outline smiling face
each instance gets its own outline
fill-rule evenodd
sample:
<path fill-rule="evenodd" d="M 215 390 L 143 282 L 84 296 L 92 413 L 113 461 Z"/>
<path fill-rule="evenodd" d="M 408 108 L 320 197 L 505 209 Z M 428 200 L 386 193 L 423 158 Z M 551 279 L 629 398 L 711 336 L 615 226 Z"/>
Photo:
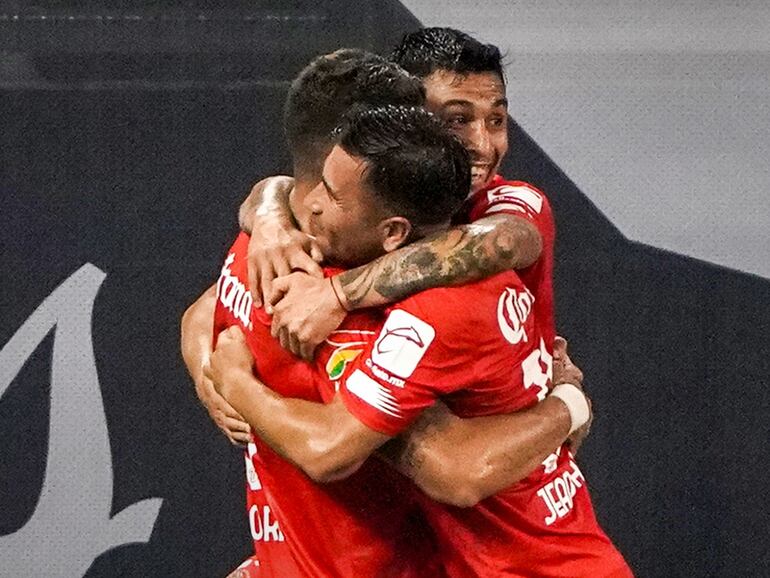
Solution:
<path fill-rule="evenodd" d="M 471 156 L 472 193 L 488 185 L 497 172 L 500 164 L 508 149 L 508 134 L 507 130 L 508 118 L 504 83 L 496 72 L 486 72 L 462 74 L 446 70 L 437 70 L 425 78 L 423 83 L 426 90 L 426 108 L 441 118 L 453 133 L 461 139 Z"/>

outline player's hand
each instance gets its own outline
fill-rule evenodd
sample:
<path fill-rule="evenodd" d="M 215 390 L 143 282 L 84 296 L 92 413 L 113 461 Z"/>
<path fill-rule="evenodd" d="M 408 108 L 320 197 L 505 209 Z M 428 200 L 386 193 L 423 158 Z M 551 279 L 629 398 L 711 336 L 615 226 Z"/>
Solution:
<path fill-rule="evenodd" d="M 583 372 L 572 361 L 567 352 L 568 345 L 567 341 L 563 337 L 557 336 L 554 343 L 553 366 L 553 384 L 556 385 L 563 383 L 571 383 L 582 388 L 583 378 Z"/>
<path fill-rule="evenodd" d="M 566 339 L 557 336 L 554 344 L 553 367 L 553 382 L 555 386 L 561 383 L 570 383 L 577 386 L 582 390 L 583 388 L 583 372 L 572 361 L 567 352 L 568 345 Z M 579 448 L 589 433 L 593 418 L 592 403 L 589 397 L 586 395 L 589 407 L 591 411 L 589 420 L 582 426 L 571 434 L 568 440 L 573 454 L 576 454 Z"/>
<path fill-rule="evenodd" d="M 209 362 L 204 368 L 204 376 L 210 379 L 217 393 L 226 400 L 229 398 L 234 379 L 244 372 L 251 373 L 254 361 L 253 357 L 244 337 L 243 333 L 239 327 L 233 326 L 219 334 L 216 347 L 212 353 Z"/>
<path fill-rule="evenodd" d="M 319 278 L 302 273 L 293 273 L 288 276 L 277 278 L 273 286 L 274 293 L 272 303 L 273 313 L 271 334 L 278 339 L 283 347 L 306 360 L 312 360 L 315 349 L 325 338 L 341 324 L 347 313 L 338 300 L 332 288 L 330 279 Z"/>
<path fill-rule="evenodd" d="M 313 237 L 293 228 L 284 220 L 271 215 L 259 215 L 254 218 L 254 225 L 248 248 L 248 272 L 250 292 L 256 307 L 269 304 L 272 296 L 274 278 L 289 275 L 293 271 L 300 270 L 319 278 L 324 276 L 318 263 L 322 260 L 322 255 Z"/>
<path fill-rule="evenodd" d="M 206 409 L 210 417 L 215 424 L 225 435 L 233 445 L 245 448 L 251 439 L 251 429 L 240 414 L 217 392 L 211 380 L 205 376 L 201 376 L 196 383 L 196 394 Z"/>

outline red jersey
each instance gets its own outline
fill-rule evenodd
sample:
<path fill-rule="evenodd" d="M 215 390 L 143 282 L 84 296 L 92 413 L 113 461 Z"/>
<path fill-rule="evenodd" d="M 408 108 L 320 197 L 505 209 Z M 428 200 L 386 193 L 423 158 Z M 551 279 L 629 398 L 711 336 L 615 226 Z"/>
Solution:
<path fill-rule="evenodd" d="M 555 236 L 555 226 L 550 204 L 545 194 L 530 184 L 522 181 L 507 181 L 497 174 L 489 184 L 472 195 L 468 200 L 459 218 L 468 222 L 472 222 L 487 216 L 500 213 L 506 213 L 526 219 L 539 230 L 542 240 L 542 249 L 540 257 L 530 266 L 516 272 L 532 294 L 535 300 L 534 310 L 538 326 L 548 351 L 552 352 L 555 334 L 553 288 L 552 284 Z"/>
<path fill-rule="evenodd" d="M 256 438 L 249 451 L 247 474 L 247 497 L 256 556 L 249 567 L 261 577 L 292 578 L 348 577 L 352 576 L 414 578 L 434 575 L 433 544 L 417 504 L 417 493 L 407 479 L 374 458 L 367 460 L 357 472 L 345 480 L 318 485 Z M 230 250 L 218 282 L 214 334 L 235 323 L 244 330 L 247 342 L 255 357 L 255 372 L 260 379 L 283 396 L 328 403 L 335 395 L 337 383 L 350 363 L 376 334 L 382 322 L 382 318 L 372 314 L 352 315 L 318 350 L 315 363 L 307 363 L 284 351 L 270 333 L 270 319 L 263 309 L 255 309 L 248 291 L 246 258 L 249 237 L 241 233 Z"/>
<path fill-rule="evenodd" d="M 470 285 L 429 290 L 410 297 L 391 310 L 379 335 L 359 357 L 340 390 L 348 410 L 370 428 L 391 436 L 399 434 L 439 397 L 460 417 L 509 413 L 533 405 L 547 396 L 553 361 L 536 320 L 533 295 L 514 272 L 506 272 Z M 557 450 L 526 479 L 470 508 L 449 507 L 424 498 L 423 507 L 439 542 L 440 554 L 449 577 L 542 577 L 597 578 L 608 576 L 630 576 L 624 561 L 597 524 L 583 476 L 565 445 Z"/>

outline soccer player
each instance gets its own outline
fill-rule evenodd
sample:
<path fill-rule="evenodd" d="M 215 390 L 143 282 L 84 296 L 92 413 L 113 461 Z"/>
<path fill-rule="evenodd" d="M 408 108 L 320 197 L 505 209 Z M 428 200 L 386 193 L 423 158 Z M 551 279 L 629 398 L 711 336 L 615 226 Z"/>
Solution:
<path fill-rule="evenodd" d="M 531 407 L 548 397 L 551 356 L 545 347 L 543 333 L 536 319 L 533 296 L 515 272 L 507 271 L 472 284 L 423 291 L 392 307 L 376 339 L 369 342 L 339 383 L 339 395 L 324 403 L 288 398 L 265 386 L 254 376 L 252 355 L 237 325 L 223 334 L 206 371 L 221 394 L 244 416 L 262 440 L 317 481 L 332 481 L 366 466 L 369 455 L 394 436 L 404 431 L 441 396 L 456 415 L 468 418 L 507 413 Z M 324 164 L 322 181 L 304 200 L 310 211 L 308 226 L 328 262 L 345 267 L 355 266 L 448 224 L 447 213 L 452 203 L 441 194 L 449 192 L 460 202 L 467 196 L 469 179 L 446 182 L 446 175 L 460 172 L 459 162 L 431 158 L 430 151 L 452 149 L 451 141 L 442 142 L 434 120 L 418 110 L 390 106 L 361 111 L 349 118 Z M 566 445 L 557 448 L 527 478 L 479 502 L 447 506 L 426 498 L 419 500 L 437 539 L 442 564 L 447 575 L 459 577 L 530 576 L 592 577 L 631 575 L 623 559 L 596 522 L 582 474 Z"/>
<path fill-rule="evenodd" d="M 268 449 L 250 444 L 247 458 L 249 514 L 257 555 L 241 571 L 260 571 L 260 576 L 329 575 L 368 575 L 376 568 L 390 567 L 391 575 L 427 575 L 424 567 L 416 566 L 409 552 L 424 542 L 410 520 L 402 518 L 410 505 L 410 490 L 375 462 L 356 474 L 358 480 L 346 480 L 345 485 L 319 488 Z M 572 421 L 566 403 L 554 396 L 528 412 L 491 419 L 461 420 L 440 409 L 407 439 L 388 449 L 389 457 L 433 496 L 451 502 L 466 503 L 524 476 L 568 435 Z M 316 59 L 293 84 L 287 106 L 287 132 L 292 150 L 297 178 L 293 200 L 301 199 L 320 179 L 320 166 L 330 146 L 328 134 L 350 102 L 374 104 L 383 100 L 413 102 L 423 98 L 419 84 L 380 58 L 357 51 L 344 51 Z M 246 236 L 238 238 L 214 291 L 218 293 L 217 328 L 235 323 L 247 330 L 257 355 L 260 377 L 281 387 L 281 378 L 295 379 L 282 393 L 327 402 L 346 366 L 362 348 L 362 335 L 372 338 L 382 321 L 364 326 L 353 317 L 319 353 L 319 363 L 325 369 L 318 386 L 311 378 L 310 367 L 280 350 L 266 328 L 270 318 L 250 308 L 245 264 Z M 195 376 L 211 346 L 189 337 L 196 315 L 185 315 L 183 349 L 188 367 Z M 346 519 L 330 536 L 323 524 L 337 519 Z M 395 549 L 404 567 L 400 568 L 387 555 Z M 298 222 L 307 221 L 300 205 L 294 201 Z M 430 557 L 421 552 L 416 559 L 429 564 Z M 351 520 L 344 517 L 348 511 L 358 512 Z M 208 330 L 211 335 L 211 314 L 209 310 Z M 385 505 L 388 514 L 385 520 L 381 514 Z M 353 509 L 350 500 L 359 500 Z M 362 571 L 363 559 L 369 566 Z"/>
<path fill-rule="evenodd" d="M 291 219 L 287 216 L 285 191 L 262 198 L 258 187 L 241 208 L 241 222 L 247 231 L 251 217 L 255 224 L 250 248 L 253 292 L 258 303 L 264 295 L 274 306 L 273 330 L 286 347 L 308 359 L 316 346 L 344 318 L 346 310 L 385 306 L 422 289 L 470 282 L 509 269 L 516 269 L 533 295 L 547 350 L 551 351 L 554 335 L 552 283 L 554 224 L 547 196 L 528 183 L 505 180 L 496 173 L 508 147 L 508 105 L 500 53 L 496 46 L 480 43 L 468 35 L 450 28 L 428 28 L 406 35 L 391 57 L 409 72 L 421 78 L 426 90 L 426 107 L 440 117 L 464 143 L 472 158 L 472 192 L 454 221 L 463 224 L 332 278 L 339 300 L 328 283 L 324 282 L 301 247 L 312 246 L 312 241 L 292 229 Z M 290 275 L 273 283 L 272 274 L 287 274 L 292 268 L 315 272 L 315 276 Z"/>

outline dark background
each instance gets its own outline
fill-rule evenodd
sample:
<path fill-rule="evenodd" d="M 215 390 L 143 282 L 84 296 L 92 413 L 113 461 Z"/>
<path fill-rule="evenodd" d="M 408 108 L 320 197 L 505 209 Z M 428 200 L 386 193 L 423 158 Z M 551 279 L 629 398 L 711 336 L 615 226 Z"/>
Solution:
<path fill-rule="evenodd" d="M 248 554 L 250 542 L 243 506 L 242 459 L 210 422 L 196 400 L 179 356 L 178 327 L 182 312 L 216 277 L 223 254 L 235 233 L 237 205 L 259 177 L 289 170 L 279 122 L 287 83 L 312 56 L 348 45 L 384 52 L 418 23 L 398 2 L 171 2 L 159 7 L 149 2 L 47 2 L 35 6 L 0 0 L 0 273 L 0 345 L 4 345 L 52 290 L 87 261 L 108 273 L 94 309 L 94 344 L 111 442 L 115 480 L 113 513 L 149 496 L 165 499 L 149 543 L 113 549 L 96 560 L 86 576 L 222 576 Z M 598 418 L 580 457 L 600 520 L 639 576 L 766 576 L 770 567 L 767 534 L 770 520 L 765 478 L 768 461 L 769 369 L 766 338 L 770 325 L 770 282 L 627 241 L 527 135 L 514 126 L 505 176 L 530 181 L 548 193 L 556 212 L 558 231 L 556 283 L 558 324 L 585 373 Z M 47 444 L 50 336 L 12 383 L 0 405 L 0 536 L 20 529 L 34 510 L 42 482 Z"/>

